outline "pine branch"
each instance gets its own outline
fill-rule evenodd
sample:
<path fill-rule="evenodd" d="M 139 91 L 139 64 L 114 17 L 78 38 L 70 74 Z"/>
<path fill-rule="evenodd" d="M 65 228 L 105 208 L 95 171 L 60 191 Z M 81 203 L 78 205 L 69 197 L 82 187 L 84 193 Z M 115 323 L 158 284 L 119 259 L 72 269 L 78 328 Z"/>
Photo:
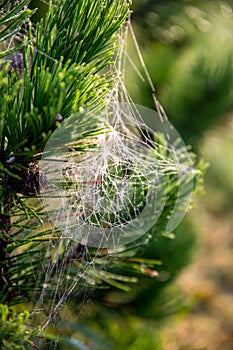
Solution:
<path fill-rule="evenodd" d="M 110 76 L 97 74 L 99 70 L 110 64 L 110 58 L 114 52 L 116 39 L 114 34 L 126 18 L 128 11 L 128 3 L 119 1 L 115 2 L 109 1 L 103 6 L 102 2 L 89 1 L 88 3 L 74 1 L 70 2 L 63 1 L 58 4 L 51 3 L 46 19 L 38 24 L 34 33 L 28 23 L 28 39 L 24 39 L 22 51 L 8 57 L 2 64 L 0 72 L 0 84 L 1 90 L 0 103 L 1 107 L 0 136 L 1 171 L 0 175 L 1 197 L 1 242 L 2 281 L 1 300 L 13 304 L 18 302 L 35 290 L 35 277 L 41 269 L 49 243 L 57 240 L 55 228 L 44 229 L 44 211 L 26 204 L 31 198 L 40 193 L 42 175 L 37 165 L 37 160 L 51 134 L 60 122 L 59 117 L 62 121 L 83 108 L 92 106 L 97 115 L 105 108 L 103 99 L 110 90 L 112 81 L 108 81 Z M 81 141 L 76 148 L 80 153 L 87 148 L 86 140 L 102 132 L 99 126 L 99 119 L 86 119 L 88 114 L 80 115 L 76 138 Z M 17 33 L 11 29 L 14 15 L 23 22 L 29 13 L 24 7 L 27 3 L 23 1 L 16 8 L 5 7 L 8 9 L 2 18 L 2 22 L 12 37 Z M 73 263 L 69 251 L 53 264 L 56 272 L 59 260 L 66 261 L 68 271 Z M 53 251 L 47 258 L 48 268 L 51 263 Z M 41 235 L 37 233 L 38 222 L 41 226 Z M 43 277 L 37 287 L 39 291 L 43 282 Z M 33 256 L 30 263 L 26 262 L 29 256 Z M 10 50 L 14 51 L 20 47 L 15 46 Z M 20 30 L 19 22 L 16 23 L 17 30 Z M 2 35 L 2 40 L 7 39 Z M 92 147 L 91 142 L 88 147 Z M 5 287 L 7 283 L 7 293 Z"/>
<path fill-rule="evenodd" d="M 154 243 L 155 236 L 163 231 L 173 211 L 178 195 L 179 177 L 175 171 L 175 161 L 170 158 L 167 145 L 153 140 L 137 153 L 138 159 L 133 163 L 129 161 L 118 164 L 111 160 L 106 160 L 105 172 L 101 173 L 102 178 L 81 182 L 72 176 L 69 162 L 64 167 L 65 179 L 58 180 L 56 184 L 67 195 L 65 199 L 74 211 L 68 212 L 67 216 L 50 209 L 50 211 L 41 204 L 41 190 L 45 197 L 51 194 L 46 185 L 48 180 L 40 167 L 39 159 L 45 155 L 53 156 L 53 151 L 67 152 L 67 159 L 72 158 L 84 167 L 83 155 L 93 157 L 96 149 L 98 150 L 99 135 L 106 135 L 109 130 L 105 125 L 105 113 L 108 109 L 109 95 L 114 84 L 114 76 L 111 72 L 111 62 L 116 49 L 116 33 L 126 19 L 129 12 L 129 4 L 123 0 L 107 0 L 64 1 L 51 1 L 46 17 L 37 24 L 35 28 L 28 22 L 27 27 L 27 36 L 23 41 L 22 47 L 14 46 L 18 51 L 2 62 L 0 73 L 0 185 L 1 197 L 0 212 L 1 248 L 0 252 L 1 266 L 1 302 L 11 306 L 27 300 L 35 304 L 39 301 L 46 300 L 43 304 L 44 312 L 53 315 L 64 300 L 70 296 L 74 297 L 86 290 L 114 288 L 129 291 L 131 287 L 146 276 L 155 279 L 158 275 L 157 269 L 159 262 L 149 256 L 143 256 L 147 244 Z M 154 206 L 146 199 L 149 189 L 147 180 L 152 178 L 150 164 L 160 164 L 167 182 L 165 206 L 158 221 L 135 242 L 123 245 L 113 250 L 100 247 L 91 247 L 83 241 L 77 242 L 72 238 L 73 230 L 77 230 L 77 223 L 71 224 L 66 238 L 67 227 L 56 225 L 59 220 L 67 225 L 69 218 L 76 215 L 81 222 L 88 223 L 93 230 L 97 227 L 106 228 L 121 228 L 140 214 L 146 206 Z M 80 204 L 76 198 L 84 196 L 88 186 L 96 189 L 98 184 L 100 204 L 98 211 L 87 203 Z M 119 197 L 117 183 L 127 182 L 127 193 L 123 209 L 119 208 L 114 212 L 107 207 L 110 202 L 114 208 L 115 198 Z M 17 9 L 18 14 L 14 13 L 18 20 L 24 21 L 28 12 L 24 8 L 26 2 L 22 1 Z M 12 24 L 5 19 L 5 23 L 9 25 L 9 35 L 14 35 Z M 184 180 L 188 184 L 194 176 L 187 173 Z M 10 9 L 7 14 L 12 21 L 13 13 Z"/>
<path fill-rule="evenodd" d="M 12 48 L 9 42 L 10 39 L 14 39 L 16 35 L 20 32 L 23 24 L 32 16 L 35 11 L 29 10 L 27 7 L 30 1 L 28 0 L 23 0 L 19 1 L 1 1 L 0 6 L 0 43 L 3 44 L 5 42 L 9 44 L 6 50 L 0 52 L 0 58 L 4 57 L 18 50 L 19 46 L 15 45 L 12 41 Z"/>
<path fill-rule="evenodd" d="M 47 56 L 40 59 L 50 66 L 54 60 L 58 60 L 62 59 L 65 64 L 68 60 L 79 64 L 92 62 L 95 69 L 100 69 L 109 64 L 114 51 L 115 41 L 116 41 L 115 34 L 124 22 L 128 14 L 129 6 L 126 1 L 122 0 L 113 1 L 109 0 L 104 1 L 99 0 L 95 1 L 91 0 L 85 1 L 86 2 L 73 0 L 69 2 L 62 0 L 57 5 L 57 1 L 51 4 L 44 25 L 38 25 L 37 34 L 36 45 L 38 53 L 42 53 L 46 52 Z"/>

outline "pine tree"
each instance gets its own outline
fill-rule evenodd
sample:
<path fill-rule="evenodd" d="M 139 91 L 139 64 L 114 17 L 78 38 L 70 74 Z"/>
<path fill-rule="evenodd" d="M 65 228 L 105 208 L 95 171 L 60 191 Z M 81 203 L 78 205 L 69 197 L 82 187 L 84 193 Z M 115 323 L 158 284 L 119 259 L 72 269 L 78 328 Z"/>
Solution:
<path fill-rule="evenodd" d="M 57 179 L 56 187 L 67 194 L 67 200 L 72 210 L 62 216 L 63 224 L 56 225 L 59 215 L 51 208 L 46 208 L 40 198 L 52 195 L 47 186 L 54 167 L 46 174 L 40 165 L 50 157 L 65 151 L 68 160 L 75 159 L 74 163 L 81 173 L 87 157 L 94 157 L 96 149 L 101 148 L 101 139 L 108 140 L 112 128 L 105 118 L 113 97 L 119 97 L 116 86 L 119 81 L 114 66 L 117 54 L 117 32 L 129 16 L 129 4 L 124 0 L 50 1 L 46 16 L 35 25 L 29 20 L 34 12 L 28 9 L 29 1 L 1 1 L 0 34 L 1 52 L 0 89 L 0 199 L 0 252 L 1 270 L 0 283 L 1 309 L 0 344 L 2 349 L 26 349 L 28 345 L 35 347 L 33 341 L 35 334 L 41 334 L 38 326 L 43 325 L 43 332 L 48 322 L 59 316 L 59 309 L 70 297 L 82 303 L 86 294 L 99 288 L 101 297 L 107 288 L 129 291 L 132 284 L 140 286 L 140 281 L 157 277 L 159 269 L 158 261 L 149 248 L 154 246 L 158 236 L 164 232 L 179 195 L 179 175 L 175 170 L 174 162 L 168 151 L 167 141 L 158 135 L 146 135 L 142 150 L 135 148 L 140 161 L 124 160 L 119 165 L 110 160 L 103 172 L 108 178 L 90 178 L 80 186 L 71 166 L 64 166 L 64 179 Z M 112 250 L 104 245 L 89 244 L 82 239 L 78 241 L 73 238 L 74 227 L 66 227 L 75 214 L 85 224 L 87 220 L 95 233 L 96 227 L 109 228 L 122 227 L 140 213 L 148 203 L 145 198 L 149 190 L 148 178 L 145 173 L 150 173 L 149 162 L 158 162 L 163 168 L 163 175 L 166 180 L 166 199 L 159 218 L 136 242 L 125 243 Z M 115 201 L 118 194 L 115 184 L 127 180 L 125 206 L 116 213 L 105 206 Z M 101 205 L 98 210 L 89 207 L 87 192 L 91 189 L 101 196 Z M 184 183 L 198 185 L 201 173 L 197 170 L 181 176 Z M 85 348 L 77 342 L 77 348 Z M 132 125 L 134 136 L 136 127 Z M 144 166 L 140 159 L 146 161 Z"/>

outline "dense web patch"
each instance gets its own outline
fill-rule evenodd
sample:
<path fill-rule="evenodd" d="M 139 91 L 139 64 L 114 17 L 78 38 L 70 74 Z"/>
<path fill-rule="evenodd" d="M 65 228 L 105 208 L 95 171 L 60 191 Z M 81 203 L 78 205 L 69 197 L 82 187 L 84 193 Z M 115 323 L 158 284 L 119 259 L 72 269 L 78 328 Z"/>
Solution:
<path fill-rule="evenodd" d="M 95 147 L 81 155 L 61 146 L 57 148 L 57 139 L 64 140 L 67 129 L 64 125 L 54 133 L 54 148 L 53 146 L 53 136 L 48 143 L 40 166 L 47 178 L 49 183 L 45 191 L 44 201 L 50 218 L 61 231 L 64 239 L 71 239 L 82 244 L 98 248 L 108 248 L 113 249 L 118 246 L 134 241 L 146 233 L 157 219 L 163 209 L 165 198 L 165 184 L 164 177 L 165 173 L 177 171 L 172 163 L 168 169 L 166 165 L 166 159 L 161 157 L 153 146 L 153 140 L 150 145 L 142 136 L 134 119 L 122 120 L 132 113 L 132 105 L 117 103 L 113 105 L 107 114 L 111 117 L 105 119 L 107 132 L 95 139 Z M 67 124 L 71 123 L 67 119 Z"/>

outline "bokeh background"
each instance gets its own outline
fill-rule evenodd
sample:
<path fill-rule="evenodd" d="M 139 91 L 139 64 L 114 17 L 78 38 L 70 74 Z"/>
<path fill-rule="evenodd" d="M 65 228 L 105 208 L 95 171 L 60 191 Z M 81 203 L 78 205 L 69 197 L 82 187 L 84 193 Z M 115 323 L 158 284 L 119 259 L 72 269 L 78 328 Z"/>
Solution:
<path fill-rule="evenodd" d="M 127 294 L 110 292 L 99 297 L 99 302 L 90 301 L 84 305 L 77 316 L 71 310 L 75 309 L 74 305 L 67 305 L 65 311 L 67 316 L 59 330 L 60 335 L 80 340 L 88 338 L 90 349 L 133 350 L 233 350 L 233 344 L 233 151 L 233 1 L 169 0 L 134 0 L 131 22 L 149 73 L 156 88 L 157 97 L 163 106 L 170 120 L 187 144 L 202 158 L 209 164 L 205 177 L 205 194 L 195 200 L 195 206 L 176 231 L 176 241 L 165 237 L 158 240 L 156 247 L 152 247 L 154 256 L 162 259 L 167 270 L 159 276 L 164 285 L 146 282 L 136 296 L 133 292 Z M 145 74 L 135 51 L 134 43 L 129 40 L 128 49 L 135 66 L 128 63 L 126 70 L 128 92 L 135 103 L 154 108 L 151 89 L 146 79 L 141 79 Z M 32 1 L 31 6 L 38 6 L 43 9 L 43 2 Z M 68 344 L 58 344 L 59 349 L 67 349 Z M 69 349 L 77 349 L 70 342 Z M 53 348 L 48 343 L 46 349 Z"/>
<path fill-rule="evenodd" d="M 168 319 L 160 329 L 160 345 L 152 345 L 150 349 L 181 350 L 198 350 L 202 349 L 221 350 L 233 349 L 233 149 L 233 44 L 233 1 L 197 1 L 141 0 L 134 2 L 134 11 L 132 21 L 146 65 L 157 90 L 157 96 L 167 113 L 170 120 L 187 144 L 191 145 L 194 150 L 209 163 L 205 178 L 205 195 L 196 201 L 196 205 L 180 228 L 184 238 L 190 228 L 187 222 L 192 223 L 197 241 L 192 262 L 179 276 L 175 283 L 187 306 L 186 310 L 181 310 Z M 133 99 L 143 105 L 153 107 L 150 88 L 147 82 L 142 80 L 134 69 L 128 82 L 128 89 Z"/>

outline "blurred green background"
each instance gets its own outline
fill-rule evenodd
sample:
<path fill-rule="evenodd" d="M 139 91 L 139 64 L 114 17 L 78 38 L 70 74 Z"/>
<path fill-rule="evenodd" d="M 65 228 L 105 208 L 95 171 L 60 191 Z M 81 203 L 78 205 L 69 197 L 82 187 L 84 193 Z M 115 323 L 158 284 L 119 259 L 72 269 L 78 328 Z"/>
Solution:
<path fill-rule="evenodd" d="M 140 48 L 150 75 L 156 88 L 158 98 L 165 110 L 170 120 L 187 144 L 210 164 L 205 177 L 205 195 L 194 202 L 196 206 L 177 229 L 175 241 L 165 237 L 160 238 L 152 248 L 154 256 L 163 260 L 163 268 L 160 272 L 160 281 L 146 279 L 144 284 L 129 293 L 111 291 L 97 295 L 97 301 L 90 301 L 75 313 L 75 299 L 71 305 L 66 305 L 63 310 L 67 316 L 56 332 L 65 339 L 58 344 L 58 349 L 77 349 L 76 340 L 81 340 L 92 349 L 132 350 L 233 350 L 233 342 L 233 182 L 233 6 L 232 1 L 150 0 L 134 0 L 131 22 L 135 31 Z M 126 68 L 126 84 L 129 93 L 135 103 L 154 108 L 151 89 L 146 79 L 132 40 L 128 43 L 129 55 L 135 66 L 128 62 Z M 54 343 L 48 342 L 45 349 L 53 349 Z M 32 6 L 42 6 L 42 2 L 32 1 Z"/>

